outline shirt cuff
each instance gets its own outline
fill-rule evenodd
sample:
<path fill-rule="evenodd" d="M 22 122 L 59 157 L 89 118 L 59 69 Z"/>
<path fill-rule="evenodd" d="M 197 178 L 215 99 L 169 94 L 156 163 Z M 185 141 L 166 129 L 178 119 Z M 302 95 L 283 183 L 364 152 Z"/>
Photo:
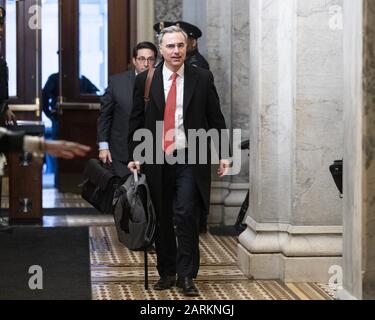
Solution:
<path fill-rule="evenodd" d="M 31 136 L 25 135 L 23 143 L 23 148 L 25 152 L 33 153 L 36 156 L 41 156 L 44 154 L 45 148 L 44 138 L 40 137 Z"/>
<path fill-rule="evenodd" d="M 99 151 L 105 150 L 109 150 L 109 146 L 108 142 L 99 142 Z"/>

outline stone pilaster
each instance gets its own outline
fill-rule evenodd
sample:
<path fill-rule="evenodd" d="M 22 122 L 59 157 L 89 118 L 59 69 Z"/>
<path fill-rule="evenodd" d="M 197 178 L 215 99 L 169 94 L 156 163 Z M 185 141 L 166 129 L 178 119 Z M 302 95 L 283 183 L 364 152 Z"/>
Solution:
<path fill-rule="evenodd" d="M 345 122 L 344 181 L 344 247 L 343 288 L 338 292 L 339 299 L 375 299 L 375 222 L 374 218 L 375 200 L 375 107 L 373 102 L 375 98 L 374 66 L 375 60 L 374 56 L 375 8 L 373 1 L 365 0 L 352 1 L 344 0 L 345 26 L 344 50 L 345 80 L 345 112 L 344 116 Z"/>
<path fill-rule="evenodd" d="M 202 30 L 202 37 L 198 41 L 198 45 L 200 53 L 207 58 L 207 0 L 183 0 L 183 21 L 185 21 L 195 25 Z"/>
<path fill-rule="evenodd" d="M 183 0 L 154 0 L 155 16 L 155 23 L 161 21 L 177 21 L 182 19 L 183 5 Z"/>
<path fill-rule="evenodd" d="M 154 1 L 146 0 L 137 0 L 137 43 L 144 41 L 154 42 L 154 32 L 153 27 L 155 18 L 154 17 Z"/>
<path fill-rule="evenodd" d="M 250 208 L 247 220 L 248 229 L 241 235 L 238 251 L 240 268 L 250 277 L 261 279 L 281 279 L 287 282 L 302 281 L 328 281 L 330 266 L 341 265 L 342 245 L 342 204 L 328 169 L 333 160 L 342 158 L 342 69 L 342 30 L 330 27 L 330 5 L 339 5 L 341 1 L 325 2 L 317 0 L 306 1 L 300 0 L 250 0 L 250 137 L 251 141 L 250 164 Z"/>
<path fill-rule="evenodd" d="M 248 38 L 249 32 L 249 20 L 248 13 L 249 1 L 245 0 L 236 1 L 216 0 L 200 1 L 201 5 L 206 2 L 207 18 L 207 55 L 211 69 L 215 77 L 216 85 L 221 102 L 221 106 L 229 129 L 242 129 L 242 141 L 249 138 L 249 97 L 248 93 L 249 83 L 249 54 L 250 50 Z M 231 225 L 235 222 L 242 203 L 245 199 L 248 188 L 248 152 L 242 152 L 242 169 L 239 175 L 227 178 L 223 181 L 228 185 L 226 197 L 221 199 L 222 212 L 218 213 L 219 203 L 212 207 L 211 213 L 215 216 L 222 213 L 221 224 Z M 216 186 L 221 184 L 215 173 L 217 168 L 213 168 L 213 178 L 217 183 L 213 184 L 213 194 L 223 194 L 220 189 L 215 191 Z"/>

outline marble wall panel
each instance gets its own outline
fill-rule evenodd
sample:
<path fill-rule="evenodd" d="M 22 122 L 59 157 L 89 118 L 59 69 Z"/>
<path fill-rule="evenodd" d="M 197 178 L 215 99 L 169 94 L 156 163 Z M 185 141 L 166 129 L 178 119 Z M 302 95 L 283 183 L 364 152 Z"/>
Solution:
<path fill-rule="evenodd" d="M 363 41 L 364 43 L 364 57 L 363 61 L 364 65 L 363 86 L 364 101 L 363 118 L 363 179 L 363 219 L 364 223 L 362 232 L 364 241 L 363 246 L 364 262 L 363 299 L 375 299 L 375 218 L 374 214 L 375 210 L 375 103 L 375 59 L 374 55 L 375 45 L 375 4 L 373 1 L 365 0 L 365 13 L 364 28 L 365 32 Z"/>
<path fill-rule="evenodd" d="M 177 21 L 182 19 L 183 5 L 183 0 L 155 0 L 155 23 L 161 21 Z"/>
<path fill-rule="evenodd" d="M 329 165 L 335 160 L 343 158 L 343 55 L 342 0 L 332 1 L 311 0 L 307 1 L 298 0 L 297 23 L 297 49 L 296 56 L 297 62 L 296 83 L 296 189 L 293 201 L 295 209 L 293 223 L 298 225 L 302 224 L 313 225 L 317 224 L 330 225 L 342 225 L 342 202 L 328 170 Z"/>

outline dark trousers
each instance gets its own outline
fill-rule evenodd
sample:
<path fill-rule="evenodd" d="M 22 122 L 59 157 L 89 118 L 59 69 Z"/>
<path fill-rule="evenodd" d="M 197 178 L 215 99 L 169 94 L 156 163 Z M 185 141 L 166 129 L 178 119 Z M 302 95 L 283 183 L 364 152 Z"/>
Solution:
<path fill-rule="evenodd" d="M 114 158 L 112 164 L 114 171 L 114 173 L 118 176 L 122 178 L 131 174 L 131 173 L 127 167 L 127 163 L 126 162 L 115 159 Z"/>
<path fill-rule="evenodd" d="M 199 250 L 199 220 L 201 204 L 201 198 L 195 180 L 193 172 L 193 167 L 189 165 L 164 165 L 163 172 L 163 211 L 160 215 L 157 229 L 155 242 L 157 257 L 157 268 L 160 276 L 169 276 L 177 274 L 180 277 L 189 277 L 196 278 L 198 273 L 200 257 Z"/>

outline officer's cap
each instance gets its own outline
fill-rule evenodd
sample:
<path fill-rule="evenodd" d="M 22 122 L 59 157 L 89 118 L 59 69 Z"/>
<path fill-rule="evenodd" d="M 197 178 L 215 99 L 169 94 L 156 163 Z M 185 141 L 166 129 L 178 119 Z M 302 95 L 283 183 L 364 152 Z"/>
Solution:
<path fill-rule="evenodd" d="M 202 35 L 202 33 L 200 29 L 196 26 L 186 22 L 182 21 L 179 21 L 175 23 L 175 24 L 185 31 L 189 37 L 196 39 L 200 38 Z"/>
<path fill-rule="evenodd" d="M 174 22 L 162 21 L 160 22 L 155 24 L 153 28 L 154 28 L 155 32 L 158 34 L 165 28 L 175 25 L 175 23 Z"/>
<path fill-rule="evenodd" d="M 172 26 L 177 26 L 187 33 L 188 37 L 190 37 L 196 39 L 201 38 L 202 34 L 201 30 L 197 27 L 189 23 L 183 21 L 171 22 L 163 21 L 154 25 L 154 29 L 157 34 L 158 34 L 165 28 Z"/>
<path fill-rule="evenodd" d="M 6 16 L 6 12 L 4 8 L 0 6 L 0 24 L 4 24 L 5 16 Z"/>

